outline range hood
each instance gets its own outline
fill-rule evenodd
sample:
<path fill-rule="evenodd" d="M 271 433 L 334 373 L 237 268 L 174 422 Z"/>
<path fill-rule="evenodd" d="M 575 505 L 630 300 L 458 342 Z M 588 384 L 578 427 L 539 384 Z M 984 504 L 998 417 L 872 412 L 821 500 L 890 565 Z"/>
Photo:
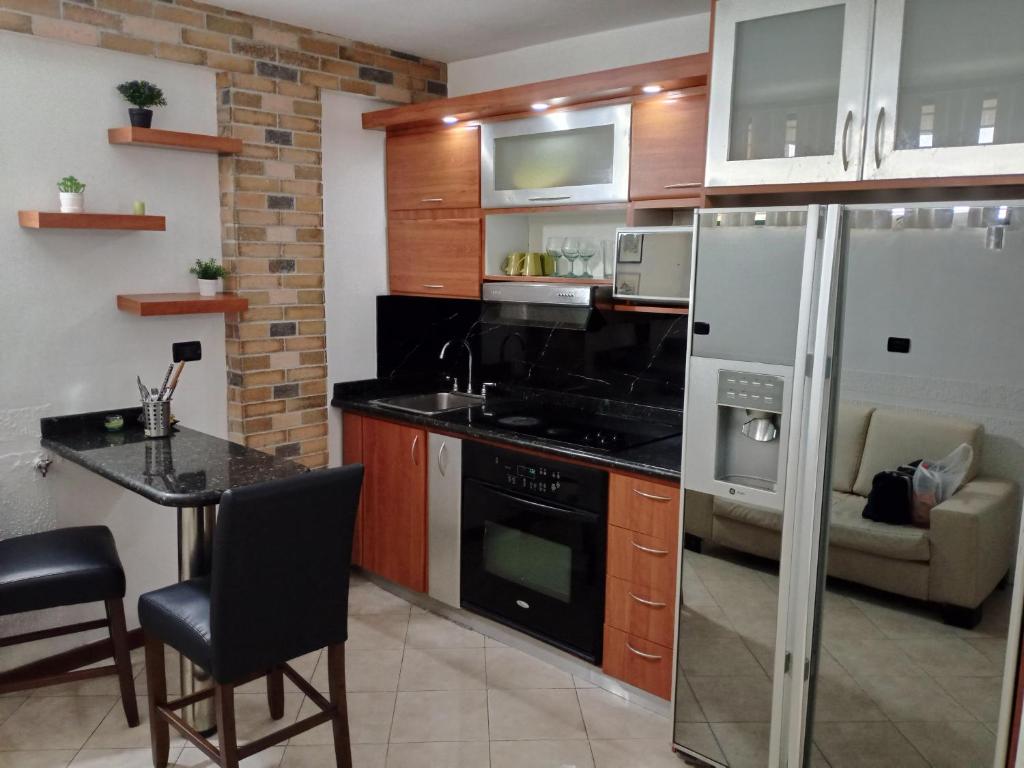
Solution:
<path fill-rule="evenodd" d="M 487 323 L 573 330 L 587 330 L 598 315 L 593 311 L 595 300 L 602 290 L 607 291 L 607 287 L 572 285 L 563 283 L 489 282 L 483 284 L 482 293 L 484 304 L 481 320 Z"/>

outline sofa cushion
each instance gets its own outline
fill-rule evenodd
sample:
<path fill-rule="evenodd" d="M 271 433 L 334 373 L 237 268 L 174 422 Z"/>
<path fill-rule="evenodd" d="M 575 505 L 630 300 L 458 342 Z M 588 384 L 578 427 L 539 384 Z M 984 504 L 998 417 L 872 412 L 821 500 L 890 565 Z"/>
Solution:
<path fill-rule="evenodd" d="M 918 459 L 939 460 L 965 442 L 974 448 L 974 457 L 964 483 L 976 477 L 981 456 L 982 427 L 978 423 L 916 412 L 877 409 L 871 416 L 859 469 L 852 491 L 864 498 L 870 493 L 873 477 L 880 472 L 893 469 Z"/>
<path fill-rule="evenodd" d="M 850 402 L 840 402 L 836 419 L 836 434 L 833 448 L 832 483 L 833 490 L 847 493 L 851 492 L 858 473 L 869 424 L 874 407 Z"/>
<path fill-rule="evenodd" d="M 897 526 L 865 520 L 862 516 L 865 499 L 857 495 L 838 492 L 832 492 L 830 545 L 864 552 L 885 558 L 911 561 L 928 562 L 930 558 L 930 546 L 928 531 L 910 526 Z M 782 514 L 774 510 L 750 506 L 716 497 L 714 504 L 714 513 L 718 516 L 777 532 L 781 531 Z"/>

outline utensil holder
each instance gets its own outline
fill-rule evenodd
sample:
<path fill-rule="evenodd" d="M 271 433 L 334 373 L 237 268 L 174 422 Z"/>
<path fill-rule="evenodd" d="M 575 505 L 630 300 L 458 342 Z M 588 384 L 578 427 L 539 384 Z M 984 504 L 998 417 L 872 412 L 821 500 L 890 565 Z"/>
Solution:
<path fill-rule="evenodd" d="M 144 436 L 151 438 L 164 437 L 170 435 L 170 401 L 159 400 L 143 402 L 144 424 Z"/>

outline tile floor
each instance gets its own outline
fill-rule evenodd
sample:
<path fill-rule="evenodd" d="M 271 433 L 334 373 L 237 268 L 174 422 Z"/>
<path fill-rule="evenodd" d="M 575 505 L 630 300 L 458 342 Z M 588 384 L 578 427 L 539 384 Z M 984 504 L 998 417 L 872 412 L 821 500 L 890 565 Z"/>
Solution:
<path fill-rule="evenodd" d="M 683 763 L 670 752 L 670 721 L 477 633 L 419 609 L 362 579 L 353 579 L 347 652 L 348 699 L 355 768 L 679 768 Z M 114 677 L 97 680 L 0 697 L 0 768 L 150 768 L 148 726 L 127 729 Z M 323 725 L 242 763 L 250 768 L 326 768 L 334 764 L 330 729 Z M 269 719 L 261 680 L 242 688 L 235 699 L 241 740 L 254 738 L 280 726 Z M 326 661 L 318 652 L 297 660 L 293 665 L 322 691 L 326 682 Z M 172 742 L 172 764 L 181 768 L 211 767 L 210 761 L 179 739 Z M 312 704 L 286 681 L 286 722 L 311 713 Z M 141 655 L 137 653 L 137 694 L 143 712 L 145 687 Z M 176 664 L 167 664 L 171 693 L 178 689 Z"/>
<path fill-rule="evenodd" d="M 824 650 L 821 656 L 813 738 L 814 765 L 836 768 L 913 768 L 984 768 L 992 765 L 998 719 L 1011 590 L 997 590 L 985 603 L 983 621 L 972 631 L 943 625 L 937 613 L 924 605 L 851 585 L 830 582 L 824 608 Z M 685 553 L 683 585 L 684 619 L 681 632 L 683 685 L 678 695 L 677 729 L 696 751 L 737 768 L 761 768 L 766 764 L 778 588 L 774 564 L 719 548 L 707 547 L 704 554 Z"/>

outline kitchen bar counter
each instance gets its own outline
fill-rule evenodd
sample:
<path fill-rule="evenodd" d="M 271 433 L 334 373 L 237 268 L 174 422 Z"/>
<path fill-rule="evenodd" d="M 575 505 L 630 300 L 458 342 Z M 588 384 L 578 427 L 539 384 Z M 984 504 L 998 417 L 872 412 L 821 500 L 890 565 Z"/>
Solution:
<path fill-rule="evenodd" d="M 524 433 L 513 433 L 484 424 L 473 423 L 465 410 L 452 411 L 435 415 L 423 415 L 399 410 L 371 402 L 379 398 L 421 392 L 433 391 L 428 383 L 418 387 L 413 384 L 380 380 L 364 381 L 334 384 L 332 406 L 355 413 L 421 426 L 429 430 L 443 432 L 546 453 L 554 457 L 564 457 L 615 470 L 620 470 L 678 482 L 681 476 L 681 435 L 664 439 L 611 453 L 571 446 Z M 640 416 L 645 409 L 624 405 L 625 413 L 609 412 L 625 416 Z M 664 414 L 664 409 L 656 409 Z"/>
<path fill-rule="evenodd" d="M 175 507 L 199 507 L 217 504 L 225 490 L 261 481 L 289 477 L 309 471 L 303 465 L 233 443 L 227 440 L 183 427 L 176 427 L 169 437 L 147 439 L 138 418 L 142 408 L 134 407 L 117 410 L 47 418 L 41 420 L 41 443 L 43 447 L 160 505 Z M 109 414 L 121 414 L 126 424 L 121 432 L 108 432 L 103 427 L 104 417 Z"/>

